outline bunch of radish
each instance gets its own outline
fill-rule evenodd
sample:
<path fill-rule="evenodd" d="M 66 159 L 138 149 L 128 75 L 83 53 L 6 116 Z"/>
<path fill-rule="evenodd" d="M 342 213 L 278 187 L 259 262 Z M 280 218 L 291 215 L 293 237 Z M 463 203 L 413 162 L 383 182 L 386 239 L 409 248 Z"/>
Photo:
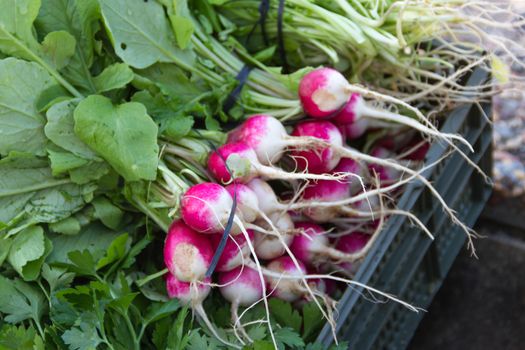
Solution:
<path fill-rule="evenodd" d="M 264 303 L 270 332 L 271 328 L 267 298 L 274 297 L 290 302 L 313 301 L 321 308 L 325 317 L 333 324 L 334 288 L 327 288 L 335 282 L 360 285 L 351 279 L 380 233 L 385 221 L 392 215 L 405 215 L 432 238 L 432 234 L 413 214 L 397 209 L 394 203 L 402 187 L 412 180 L 419 180 L 431 190 L 454 220 L 459 221 L 427 180 L 420 175 L 428 144 L 424 137 L 435 137 L 447 142 L 462 139 L 458 136 L 439 133 L 431 124 L 370 107 L 359 94 L 352 92 L 347 81 L 336 71 L 329 69 L 317 69 L 306 75 L 300 83 L 299 94 L 305 113 L 312 118 L 287 126 L 273 116 L 262 114 L 251 116 L 230 133 L 227 142 L 209 154 L 206 170 L 214 177 L 210 181 L 194 185 L 185 192 L 180 201 L 180 218 L 171 225 L 165 244 L 164 256 L 169 275 L 167 282 L 169 295 L 189 304 L 218 338 L 229 346 L 238 348 L 252 341 L 243 328 L 241 308 L 248 308 L 260 302 Z M 217 287 L 224 298 L 231 303 L 232 327 L 238 343 L 234 344 L 218 336 L 202 307 L 202 303 L 212 288 Z M 365 130 L 369 127 L 392 126 L 392 137 L 379 140 L 365 154 L 346 143 L 358 134 L 348 131 L 358 123 Z M 210 277 L 209 269 L 226 229 L 228 238 Z M 392 296 L 367 286 L 360 286 L 413 309 L 413 307 Z M 278 196 L 275 187 L 290 193 Z M 398 124 L 406 126 L 410 130 L 400 131 Z"/>

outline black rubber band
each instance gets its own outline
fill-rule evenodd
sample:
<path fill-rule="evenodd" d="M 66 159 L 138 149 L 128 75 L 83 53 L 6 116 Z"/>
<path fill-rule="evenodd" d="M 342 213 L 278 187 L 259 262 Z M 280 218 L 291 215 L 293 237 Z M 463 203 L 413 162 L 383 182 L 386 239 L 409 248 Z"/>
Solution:
<path fill-rule="evenodd" d="M 224 113 L 228 113 L 233 107 L 237 101 L 244 86 L 247 80 L 252 69 L 253 68 L 247 65 L 244 65 L 240 72 L 239 72 L 235 78 L 239 83 L 230 93 L 227 97 L 223 105 L 223 109 Z"/>
<path fill-rule="evenodd" d="M 266 30 L 266 21 L 267 17 L 270 7 L 270 0 L 261 0 L 258 8 L 259 14 L 259 18 L 252 28 L 248 34 L 246 38 L 245 46 L 247 46 L 248 42 L 253 34 L 258 25 L 261 27 L 261 32 L 263 40 L 265 46 L 269 46 L 269 41 L 268 36 Z"/>
<path fill-rule="evenodd" d="M 283 26 L 283 22 L 284 8 L 285 0 L 279 0 L 278 8 L 277 25 L 277 39 L 279 56 L 283 67 L 283 73 L 289 73 L 289 67 L 284 43 Z"/>
<path fill-rule="evenodd" d="M 204 277 L 208 278 L 212 275 L 215 270 L 219 260 L 223 252 L 228 238 L 232 228 L 236 210 L 237 206 L 236 191 L 234 191 L 233 198 L 233 202 L 227 224 L 224 231 L 218 246 L 215 252 L 209 267 Z M 232 173 L 223 157 L 218 151 L 215 145 L 210 141 L 204 138 L 203 138 L 209 145 L 213 152 L 217 153 L 218 155 L 224 163 L 227 170 L 231 177 L 233 177 Z M 198 129 L 193 130 L 199 135 L 202 136 Z"/>

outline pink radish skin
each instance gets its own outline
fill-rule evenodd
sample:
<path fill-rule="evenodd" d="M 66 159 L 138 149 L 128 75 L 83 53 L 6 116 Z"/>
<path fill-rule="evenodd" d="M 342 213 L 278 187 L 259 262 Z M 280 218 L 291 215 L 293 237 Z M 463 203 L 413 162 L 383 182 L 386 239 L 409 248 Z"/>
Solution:
<path fill-rule="evenodd" d="M 340 238 L 336 246 L 336 249 L 342 252 L 349 254 L 354 254 L 360 252 L 366 245 L 370 239 L 371 235 L 361 232 L 354 232 Z M 344 262 L 339 264 L 342 268 L 351 273 L 357 272 L 359 264 L 355 262 Z"/>
<path fill-rule="evenodd" d="M 304 191 L 302 199 L 304 201 L 321 202 L 334 202 L 346 199 L 350 196 L 350 183 L 340 183 L 336 181 L 318 181 L 320 182 L 310 184 Z M 327 222 L 336 217 L 340 216 L 340 208 L 336 206 L 324 207 L 314 205 L 303 210 L 303 214 L 314 221 L 319 222 Z"/>
<path fill-rule="evenodd" d="M 325 236 L 326 231 L 320 226 L 313 223 L 305 222 L 295 223 L 297 229 L 298 228 L 302 229 L 304 234 L 296 235 L 290 247 L 293 254 L 305 264 L 314 266 L 327 260 L 336 261 L 349 261 L 351 262 L 357 260 L 356 256 L 351 254 L 358 252 L 348 249 L 343 251 L 337 248 L 333 248 L 329 246 L 329 239 Z M 363 238 L 360 236 L 358 237 L 354 237 L 350 243 Z M 344 248 L 348 248 L 351 246 L 347 244 Z M 354 243 L 357 245 L 361 241 Z M 366 240 L 362 246 L 366 245 Z"/>
<path fill-rule="evenodd" d="M 338 125 L 344 125 L 353 124 L 359 120 L 360 120 L 361 115 L 356 115 L 356 110 L 360 109 L 359 104 L 365 103 L 360 95 L 356 93 L 352 93 L 342 109 L 336 114 L 332 121 Z"/>
<path fill-rule="evenodd" d="M 391 183 L 400 179 L 401 174 L 399 170 L 394 169 L 371 163 L 369 165 L 369 169 L 372 174 L 376 173 L 379 177 L 380 183 Z M 385 148 L 381 147 L 376 147 L 370 151 L 370 155 L 377 158 L 386 159 L 392 158 L 396 156 Z"/>
<path fill-rule="evenodd" d="M 300 170 L 307 170 L 311 173 L 325 173 L 334 169 L 342 158 L 330 147 L 318 149 L 317 148 L 304 150 L 298 148 L 290 153 L 295 159 Z M 341 134 L 335 125 L 329 122 L 321 121 L 312 121 L 298 124 L 293 130 L 292 135 L 298 137 L 304 136 L 313 137 L 325 141 L 335 147 L 343 147 L 343 139 Z"/>
<path fill-rule="evenodd" d="M 194 231 L 179 220 L 175 222 L 170 226 L 164 246 L 164 262 L 169 271 L 176 277 L 183 282 L 190 282 L 200 280 L 203 278 L 212 260 L 213 252 L 210 241 L 204 236 Z"/>
<path fill-rule="evenodd" d="M 217 180 L 223 183 L 228 183 L 232 181 L 243 183 L 247 183 L 254 178 L 260 176 L 270 179 L 293 180 L 305 180 L 309 179 L 314 180 L 336 180 L 338 177 L 326 174 L 311 174 L 287 172 L 279 168 L 275 167 L 266 166 L 260 163 L 254 150 L 249 146 L 243 143 L 227 143 L 218 148 L 217 152 L 213 152 L 210 156 L 208 162 L 208 169 Z M 229 169 L 234 173 L 235 179 L 233 179 L 225 164 L 234 162 L 238 169 Z"/>
<path fill-rule="evenodd" d="M 252 116 L 246 120 L 235 130 L 229 135 L 228 142 L 241 142 L 253 148 L 257 155 L 259 161 L 265 165 L 269 165 L 279 160 L 282 154 L 289 144 L 286 140 L 289 137 L 284 127 L 280 121 L 273 117 L 268 115 L 261 114 Z"/>
<path fill-rule="evenodd" d="M 209 294 L 211 289 L 209 283 L 211 283 L 210 277 L 204 280 L 205 283 L 198 283 L 184 282 L 177 279 L 173 274 L 169 273 L 166 278 L 166 285 L 168 296 L 171 298 L 176 298 L 180 300 L 183 304 L 187 305 L 187 304 L 191 305 L 200 304 L 204 301 Z"/>
<path fill-rule="evenodd" d="M 276 273 L 283 274 L 286 276 L 297 277 L 297 279 L 280 279 L 272 277 L 267 277 L 269 291 L 273 291 L 272 295 L 278 298 L 289 302 L 293 302 L 301 298 L 304 293 L 297 288 L 297 280 L 301 279 L 306 273 L 306 268 L 300 261 L 299 264 L 300 269 L 298 270 L 292 259 L 286 256 L 283 256 L 273 260 L 268 264 L 267 269 Z"/>
<path fill-rule="evenodd" d="M 268 260 L 276 258 L 284 254 L 286 250 L 283 243 L 289 246 L 293 239 L 293 235 L 288 232 L 294 230 L 294 224 L 289 214 L 285 213 L 280 213 L 274 212 L 269 215 L 269 218 L 279 233 L 282 240 L 275 236 L 255 231 L 254 245 L 257 256 L 262 259 Z M 271 232 L 271 228 L 265 220 L 261 220 L 257 222 L 259 226 Z"/>
<path fill-rule="evenodd" d="M 259 201 L 255 192 L 251 188 L 246 185 L 238 183 L 234 183 L 225 187 L 228 192 L 233 199 L 234 193 L 236 196 L 237 206 L 242 214 L 243 220 L 248 223 L 255 221 L 260 215 L 259 210 Z"/>
<path fill-rule="evenodd" d="M 185 223 L 195 231 L 208 234 L 222 233 L 227 223 L 233 203 L 232 197 L 224 187 L 215 183 L 202 183 L 192 186 L 183 196 L 181 202 L 181 215 Z M 239 233 L 234 227 L 232 234 Z"/>
<path fill-rule="evenodd" d="M 303 77 L 299 85 L 299 97 L 306 114 L 314 118 L 326 118 L 331 116 L 339 110 L 348 100 L 350 95 L 348 91 L 349 84 L 342 74 L 335 70 L 330 68 L 320 68 L 310 72 Z"/>
<path fill-rule="evenodd" d="M 245 236 L 241 234 L 233 236 L 230 235 L 216 267 L 216 271 L 223 272 L 232 270 L 243 264 L 243 261 L 247 259 L 250 253 Z M 223 235 L 217 234 L 210 237 L 213 250 L 215 252 Z M 252 230 L 246 230 L 251 240 L 253 240 L 254 234 Z"/>
<path fill-rule="evenodd" d="M 320 226 L 313 223 L 303 222 L 296 222 L 295 227 L 303 231 L 303 234 L 299 234 L 295 236 L 291 245 L 290 248 L 295 257 L 305 264 L 313 264 L 318 256 L 319 253 L 325 250 L 329 243 L 329 238 L 325 235 L 326 231 Z"/>
<path fill-rule="evenodd" d="M 364 167 L 358 162 L 352 159 L 348 158 L 342 158 L 339 163 L 333 171 L 335 173 L 346 173 L 356 175 L 362 178 L 366 177 L 368 175 L 365 167 Z M 354 176 L 349 175 L 346 179 L 350 184 L 350 194 L 353 195 L 357 193 L 362 190 L 362 185 L 358 178 Z"/>
<path fill-rule="evenodd" d="M 223 272 L 219 274 L 218 279 L 220 285 L 220 291 L 223 297 L 232 304 L 236 304 L 242 306 L 249 306 L 262 299 L 263 293 L 258 271 L 247 266 L 240 266 L 228 272 Z"/>

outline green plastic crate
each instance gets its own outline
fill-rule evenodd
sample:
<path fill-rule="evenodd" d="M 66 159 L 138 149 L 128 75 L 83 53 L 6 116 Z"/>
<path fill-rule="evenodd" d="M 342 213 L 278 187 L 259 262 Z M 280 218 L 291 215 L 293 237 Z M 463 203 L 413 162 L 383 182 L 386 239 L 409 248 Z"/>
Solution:
<path fill-rule="evenodd" d="M 441 285 L 466 239 L 464 232 L 452 223 L 437 201 L 420 182 L 414 182 L 407 187 L 399 202 L 399 208 L 413 212 L 433 233 L 436 239 L 432 242 L 418 227 L 410 225 L 405 216 L 392 217 L 356 273 L 355 280 L 399 297 L 415 306 L 427 309 Z M 351 287 L 346 290 L 338 305 L 337 333 L 339 341 L 347 341 L 352 349 L 406 349 L 425 312 L 414 313 L 394 302 L 380 303 L 372 302 L 361 288 Z M 443 162 L 424 173 L 449 205 L 456 210 L 459 218 L 469 226 L 474 225 L 491 193 L 491 187 L 457 152 Z M 481 167 L 486 174 L 490 174 L 492 162 L 492 128 L 476 105 L 464 105 L 452 111 L 442 128 L 442 132 L 459 133 L 473 145 L 475 152 L 468 156 Z M 440 158 L 448 148 L 444 144 L 436 143 L 430 149 L 426 159 L 430 163 Z M 327 323 L 316 340 L 326 348 L 334 342 L 331 328 Z M 487 80 L 488 74 L 479 68 L 471 74 L 466 85 L 477 85 Z M 487 116 L 491 114 L 490 102 L 481 105 Z M 459 147 L 465 152 L 467 147 Z"/>

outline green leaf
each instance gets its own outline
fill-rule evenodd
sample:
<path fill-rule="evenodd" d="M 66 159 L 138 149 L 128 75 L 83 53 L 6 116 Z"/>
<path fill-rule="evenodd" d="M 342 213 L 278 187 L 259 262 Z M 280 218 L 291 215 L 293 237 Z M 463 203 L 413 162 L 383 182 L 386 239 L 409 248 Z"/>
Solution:
<path fill-rule="evenodd" d="M 87 164 L 78 168 L 71 170 L 69 173 L 71 181 L 77 184 L 86 184 L 92 181 L 96 181 L 101 179 L 105 176 L 111 174 L 115 174 L 118 182 L 118 176 L 114 173 L 106 162 L 91 161 Z"/>
<path fill-rule="evenodd" d="M 120 235 L 111 242 L 104 257 L 98 261 L 96 267 L 96 271 L 114 262 L 123 258 L 129 248 L 129 237 L 127 233 L 125 233 Z"/>
<path fill-rule="evenodd" d="M 59 266 L 68 266 L 69 270 L 70 270 L 78 274 L 84 275 L 95 276 L 96 274 L 96 259 L 88 250 L 84 249 L 83 251 L 73 251 L 68 254 L 68 257 L 72 264 L 65 264 L 67 265 L 62 264 Z"/>
<path fill-rule="evenodd" d="M 105 197 L 99 196 L 92 201 L 95 211 L 95 216 L 102 221 L 103 224 L 112 229 L 117 229 L 122 219 L 123 215 L 123 211 L 112 203 Z"/>
<path fill-rule="evenodd" d="M 103 92 L 125 87 L 129 83 L 133 80 L 134 76 L 133 71 L 129 67 L 129 66 L 123 63 L 116 63 L 107 67 L 97 76 L 93 80 L 96 88 L 98 92 Z"/>
<path fill-rule="evenodd" d="M 296 332 L 300 332 L 302 322 L 302 318 L 298 311 L 294 309 L 290 303 L 277 299 L 271 299 L 269 302 L 272 315 L 281 326 L 285 327 L 289 327 L 296 331 Z"/>
<path fill-rule="evenodd" d="M 38 222 L 44 222 L 49 223 L 59 221 L 69 216 L 84 207 L 87 201 L 84 199 L 96 189 L 92 186 L 81 186 L 74 184 L 65 184 L 58 187 L 45 189 L 38 192 L 34 195 L 26 206 L 25 210 L 30 215 L 32 219 Z"/>
<path fill-rule="evenodd" d="M 172 314 L 176 311 L 180 309 L 180 303 L 178 299 L 171 299 L 164 303 L 153 303 L 150 305 L 146 314 L 144 317 L 143 322 L 148 325 L 159 320 Z"/>
<path fill-rule="evenodd" d="M 55 291 L 66 287 L 70 285 L 74 278 L 74 273 L 67 272 L 66 269 L 57 267 L 51 267 L 45 263 L 42 267 L 42 277 L 47 281 L 49 285 L 50 293 L 51 294 Z"/>
<path fill-rule="evenodd" d="M 47 257 L 47 262 L 51 264 L 59 262 L 64 263 L 70 262 L 68 255 L 69 253 L 80 250 L 86 250 L 92 254 L 100 256 L 105 252 L 111 243 L 119 234 L 99 223 L 96 222 L 81 228 L 81 232 L 74 236 L 58 235 L 49 235 L 53 244 L 53 252 Z"/>
<path fill-rule="evenodd" d="M 253 349 L 256 350 L 275 350 L 275 348 L 272 342 L 268 341 L 260 340 L 253 342 Z"/>
<path fill-rule="evenodd" d="M 8 315 L 4 317 L 4 321 L 11 323 L 17 323 L 30 318 L 39 323 L 41 317 L 45 308 L 45 300 L 42 294 L 35 289 L 30 285 L 18 279 L 10 280 L 0 275 L 0 312 Z"/>
<path fill-rule="evenodd" d="M 7 257 L 10 250 L 10 248 L 12 244 L 12 239 L 4 236 L 5 237 L 0 238 L 0 265 L 1 267 L 3 263 Z"/>
<path fill-rule="evenodd" d="M 137 74 L 147 79 L 159 88 L 163 94 L 168 95 L 176 101 L 188 103 L 192 100 L 196 99 L 201 95 L 208 93 L 209 95 L 209 88 L 199 80 L 191 79 L 191 76 L 185 71 L 174 64 L 162 63 L 157 63 L 145 69 L 137 70 Z M 176 106 L 180 108 L 185 106 Z"/>
<path fill-rule="evenodd" d="M 40 48 L 38 43 L 33 34 L 33 22 L 37 16 L 40 5 L 40 0 L 0 0 L 0 8 L 4 9 L 0 13 L 0 50 L 9 55 L 24 58 L 30 60 L 34 58 L 30 55 L 34 52 L 38 52 Z"/>
<path fill-rule="evenodd" d="M 304 339 L 308 339 L 310 337 L 314 335 L 318 332 L 320 327 L 326 322 L 318 306 L 313 302 L 304 305 L 302 310 L 303 318 L 303 331 L 302 335 Z"/>
<path fill-rule="evenodd" d="M 42 43 L 42 50 L 43 54 L 49 63 L 54 67 L 59 70 L 68 65 L 71 58 L 75 52 L 76 40 L 71 34 L 65 31 L 56 31 L 48 34 L 44 39 Z"/>
<path fill-rule="evenodd" d="M 50 170 L 46 162 L 31 155 L 18 153 L 12 153 L 7 157 L 0 161 L 0 208 L 0 223 L 9 226 L 18 220 L 24 218 L 24 209 L 27 203 L 34 197 L 38 190 L 60 186 L 69 181 L 67 180 L 58 180 L 53 178 Z"/>
<path fill-rule="evenodd" d="M 149 180 L 154 180 L 156 176 L 158 159 L 157 126 L 146 112 L 146 108 L 141 103 L 131 102 L 114 106 L 108 98 L 96 95 L 91 95 L 79 104 L 74 113 L 75 123 L 75 132 L 88 146 L 99 154 L 120 174 L 128 181 L 134 181 L 142 179 Z"/>
<path fill-rule="evenodd" d="M 191 130 L 194 124 L 194 119 L 190 116 L 175 116 L 175 117 L 168 119 L 166 123 L 164 132 L 165 132 L 167 136 L 173 139 L 179 139 L 187 135 Z"/>
<path fill-rule="evenodd" d="M 194 65 L 194 59 L 191 51 L 182 51 L 176 47 L 171 29 L 163 8 L 157 1 L 130 0 L 100 0 L 102 14 L 108 34 L 113 43 L 117 55 L 125 62 L 135 68 L 145 68 L 157 62 L 175 62 L 190 67 Z"/>
<path fill-rule="evenodd" d="M 56 233 L 59 233 L 67 235 L 75 235 L 79 233 L 81 229 L 81 226 L 79 220 L 74 217 L 68 217 L 66 218 L 56 222 L 49 225 L 50 230 Z"/>
<path fill-rule="evenodd" d="M 130 293 L 128 294 L 114 299 L 110 302 L 109 302 L 108 306 L 114 309 L 120 313 L 122 315 L 126 315 L 131 304 L 135 298 L 139 293 Z"/>
<path fill-rule="evenodd" d="M 74 85 L 89 93 L 96 93 L 96 88 L 90 70 L 94 57 L 95 33 L 98 29 L 99 8 L 97 0 L 43 0 L 41 6 L 40 11 L 35 22 L 38 32 L 44 35 L 56 31 L 65 31 L 74 36 L 76 42 L 75 51 L 68 64 L 61 71 L 62 75 L 70 82 Z"/>
<path fill-rule="evenodd" d="M 41 155 L 45 154 L 46 139 L 43 131 L 45 120 L 39 113 L 37 109 L 37 100 L 43 91 L 55 85 L 50 75 L 36 64 L 12 58 L 0 60 L 0 155 L 6 155 L 12 151 L 21 151 Z M 0 1 L 0 8 L 6 8 Z M 5 13 L 10 11 L 0 11 Z"/>
<path fill-rule="evenodd" d="M 44 257 L 46 250 L 46 246 L 43 229 L 37 225 L 26 229 L 18 233 L 14 239 L 8 256 L 8 261 L 19 274 L 26 280 L 33 280 L 37 278 L 43 261 L 42 257 Z"/>
<path fill-rule="evenodd" d="M 285 349 L 286 348 L 304 348 L 305 345 L 303 340 L 299 334 L 293 330 L 289 328 L 280 328 L 275 331 L 275 337 L 278 344 L 282 344 L 281 348 Z"/>
<path fill-rule="evenodd" d="M 93 324 L 85 322 L 81 322 L 79 327 L 74 327 L 68 330 L 66 330 L 62 336 L 64 342 L 69 345 L 69 349 L 74 350 L 93 350 L 97 348 L 97 346 L 103 342 L 98 333 L 97 328 Z"/>
<path fill-rule="evenodd" d="M 82 142 L 74 132 L 74 123 L 73 113 L 77 105 L 75 100 L 70 100 L 66 101 L 60 102 L 51 107 L 46 114 L 48 121 L 44 128 L 46 136 L 55 144 L 79 157 L 90 160 L 93 159 L 99 159 L 93 151 L 83 142 Z"/>
<path fill-rule="evenodd" d="M 49 158 L 51 162 L 51 167 L 53 176 L 57 176 L 67 172 L 74 169 L 78 168 L 88 163 L 88 160 L 80 158 L 73 154 L 69 152 L 52 150 L 50 147 L 47 151 L 48 152 Z"/>
<path fill-rule="evenodd" d="M 39 344 L 41 344 L 42 340 L 33 327 L 25 328 L 24 325 L 17 326 L 13 325 L 4 324 L 0 330 L 0 348 L 4 350 L 34 350 L 43 349 L 43 346 L 39 348 Z"/>
<path fill-rule="evenodd" d="M 185 49 L 189 45 L 192 36 L 194 32 L 194 26 L 192 20 L 182 16 L 177 15 L 169 17 L 175 34 L 175 38 L 178 45 L 181 49 Z"/>

